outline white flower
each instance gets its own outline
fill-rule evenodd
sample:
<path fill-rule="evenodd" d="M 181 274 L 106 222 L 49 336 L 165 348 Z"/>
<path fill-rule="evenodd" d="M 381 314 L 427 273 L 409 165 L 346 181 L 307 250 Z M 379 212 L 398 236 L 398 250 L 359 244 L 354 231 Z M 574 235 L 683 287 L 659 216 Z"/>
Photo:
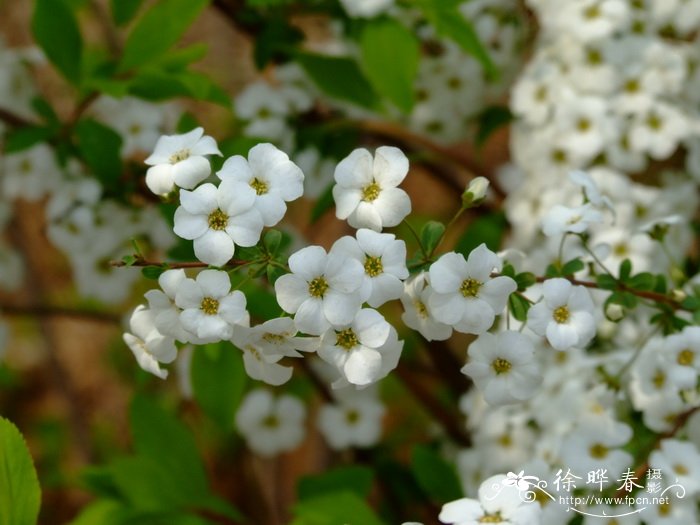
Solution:
<path fill-rule="evenodd" d="M 349 383 L 359 386 L 368 385 L 378 380 L 382 369 L 382 348 L 390 338 L 391 326 L 380 313 L 372 309 L 361 309 L 352 322 L 344 326 L 330 329 L 322 335 L 318 355 L 325 361 L 335 366 L 342 375 Z"/>
<path fill-rule="evenodd" d="M 177 358 L 177 351 L 173 339 L 163 335 L 155 328 L 153 314 L 145 306 L 141 305 L 135 309 L 130 318 L 129 324 L 131 333 L 123 333 L 123 339 L 133 353 L 140 367 L 144 370 L 164 379 L 168 377 L 168 371 L 160 368 L 159 363 L 171 363 Z"/>
<path fill-rule="evenodd" d="M 697 449 L 692 443 L 675 439 L 663 439 L 660 444 L 659 449 L 652 452 L 649 459 L 650 466 L 654 468 L 660 468 L 664 474 L 667 481 L 673 480 L 683 486 L 689 495 L 696 495 L 700 490 L 700 454 Z"/>
<path fill-rule="evenodd" d="M 276 318 L 251 328 L 245 327 L 237 327 L 232 336 L 232 341 L 244 354 L 243 358 L 246 371 L 251 378 L 263 381 L 272 385 L 280 385 L 287 382 L 291 377 L 293 368 L 283 366 L 277 363 L 284 357 L 302 357 L 297 350 L 312 351 L 318 346 L 317 338 L 306 338 L 296 337 L 297 330 L 292 319 L 288 318 Z"/>
<path fill-rule="evenodd" d="M 55 157 L 54 151 L 46 144 L 40 143 L 26 150 L 5 155 L 0 158 L 0 172 L 2 176 L 0 180 L 0 187 L 3 197 L 10 199 L 23 198 L 29 201 L 34 201 L 60 187 L 59 182 L 60 169 Z"/>
<path fill-rule="evenodd" d="M 387 146 L 377 148 L 374 158 L 367 149 L 356 149 L 337 165 L 334 176 L 336 184 L 333 188 L 333 195 L 336 205 L 336 216 L 340 219 L 346 219 L 353 228 L 367 228 L 378 231 L 385 227 L 398 225 L 411 211 L 411 202 L 407 193 L 397 187 L 407 175 L 409 167 L 408 159 L 399 148 Z"/>
<path fill-rule="evenodd" d="M 670 156 L 687 133 L 689 126 L 685 116 L 673 106 L 662 103 L 657 103 L 646 112 L 635 115 L 631 124 L 629 135 L 630 146 L 635 151 L 648 153 L 653 159 L 662 160 Z"/>
<path fill-rule="evenodd" d="M 604 206 L 610 209 L 614 214 L 614 208 L 612 202 L 608 196 L 602 194 L 596 183 L 593 179 L 587 172 L 579 170 L 574 170 L 569 173 L 569 179 L 577 185 L 581 187 L 587 200 L 596 207 L 600 207 Z"/>
<path fill-rule="evenodd" d="M 177 235 L 188 240 L 193 240 L 195 254 L 200 261 L 220 267 L 225 264 L 234 256 L 235 244 L 246 247 L 254 246 L 258 242 L 263 226 L 262 218 L 258 211 L 253 208 L 257 194 L 251 187 L 231 181 L 223 181 L 218 188 L 210 183 L 203 184 L 193 191 L 181 190 L 180 195 L 181 204 L 175 212 L 174 221 L 174 230 Z"/>
<path fill-rule="evenodd" d="M 471 180 L 462 198 L 465 204 L 474 204 L 478 203 L 486 197 L 486 194 L 490 184 L 489 180 L 482 175 Z"/>
<path fill-rule="evenodd" d="M 401 301 L 404 309 L 402 320 L 406 326 L 419 332 L 427 341 L 437 340 L 441 341 L 448 339 L 452 334 L 452 327 L 438 321 L 432 316 L 429 308 L 430 298 L 433 293 L 433 289 L 429 285 L 427 272 L 422 272 L 408 279 L 404 284 L 404 292 L 401 297 Z"/>
<path fill-rule="evenodd" d="M 318 418 L 318 427 L 330 447 L 335 450 L 341 450 L 352 446 L 361 447 L 369 447 L 378 443 L 381 433 L 381 421 L 386 408 L 378 401 L 372 398 L 356 397 L 337 404 L 327 404 L 321 407 Z"/>
<path fill-rule="evenodd" d="M 499 405 L 524 401 L 532 397 L 541 381 L 541 375 L 538 370 L 539 367 L 534 357 L 534 347 L 529 338 L 515 331 L 507 331 L 494 334 L 484 333 L 471 343 L 468 350 L 469 362 L 462 368 L 462 372 L 472 378 L 488 403 L 492 405 Z"/>
<path fill-rule="evenodd" d="M 231 180 L 251 187 L 256 194 L 253 206 L 259 213 L 265 226 L 274 226 L 282 219 L 287 210 L 286 203 L 301 197 L 303 190 L 304 175 L 298 166 L 292 162 L 286 154 L 278 149 L 273 144 L 257 144 L 249 151 L 248 160 L 239 155 L 228 158 L 217 175 L 222 181 Z"/>
<path fill-rule="evenodd" d="M 666 359 L 669 378 L 674 385 L 680 389 L 694 389 L 697 384 L 700 371 L 700 327 L 696 326 L 687 326 L 679 333 L 673 334 L 667 337 L 664 344 L 664 355 Z"/>
<path fill-rule="evenodd" d="M 396 239 L 395 235 L 386 233 L 380 233 L 367 229 L 359 229 L 356 233 L 356 238 L 345 236 L 335 242 L 331 250 L 345 258 L 356 260 L 364 266 L 364 277 L 361 295 L 374 309 L 391 300 L 400 298 L 403 289 L 402 280 L 407 278 L 409 273 L 406 267 L 406 246 L 404 241 Z"/>
<path fill-rule="evenodd" d="M 150 309 L 154 316 L 154 322 L 155 326 L 160 332 L 181 342 L 189 342 L 191 335 L 185 330 L 180 321 L 181 310 L 175 303 L 176 294 L 181 285 L 187 280 L 184 270 L 180 269 L 166 270 L 159 276 L 158 280 L 161 290 L 153 289 L 145 293 L 145 297 L 148 301 Z"/>
<path fill-rule="evenodd" d="M 292 273 L 280 277 L 274 284 L 278 303 L 286 312 L 295 314 L 294 321 L 299 331 L 314 335 L 320 335 L 332 326 L 342 326 L 352 322 L 362 303 L 361 290 L 364 270 L 361 264 L 355 260 L 347 260 L 332 251 L 328 254 L 321 246 L 309 246 L 298 251 L 291 255 L 288 262 Z"/>
<path fill-rule="evenodd" d="M 535 333 L 541 336 L 546 336 L 550 344 L 557 350 L 565 350 L 572 347 L 583 348 L 595 335 L 596 327 L 593 315 L 594 305 L 589 293 L 583 286 L 574 286 L 566 279 L 560 278 L 548 279 L 543 284 L 543 299 L 529 309 L 527 324 Z"/>
<path fill-rule="evenodd" d="M 495 318 L 505 307 L 509 295 L 517 289 L 515 281 L 508 276 L 490 277 L 493 271 L 500 271 L 503 263 L 498 256 L 487 248 L 484 243 L 470 253 L 467 260 L 460 254 L 450 252 L 444 255 L 430 267 L 429 274 L 430 283 L 435 292 L 429 297 L 430 311 L 437 321 L 452 326 L 459 332 L 477 334 L 483 333 L 491 327 Z"/>
<path fill-rule="evenodd" d="M 394 5 L 394 0 L 340 0 L 341 4 L 349 16 L 355 18 L 372 18 L 383 12 L 385 12 Z"/>
<path fill-rule="evenodd" d="M 290 112 L 290 108 L 281 91 L 274 88 L 264 81 L 259 81 L 250 84 L 236 97 L 234 107 L 236 115 L 243 119 L 248 121 L 244 131 L 246 136 L 264 138 L 277 141 L 283 138 L 289 132 L 286 120 Z"/>
<path fill-rule="evenodd" d="M 632 429 L 627 425 L 606 417 L 586 417 L 581 423 L 571 430 L 562 445 L 561 454 L 562 463 L 573 472 L 587 472 L 602 469 L 607 469 L 608 473 L 622 474 L 626 468 L 632 466 L 632 456 L 620 448 L 632 438 Z M 617 478 L 610 475 L 604 485 L 608 485 L 615 482 Z"/>
<path fill-rule="evenodd" d="M 245 439 L 249 447 L 255 452 L 263 456 L 273 456 L 279 453 L 293 450 L 300 444 L 304 436 L 304 419 L 307 411 L 301 401 L 294 397 L 286 395 L 275 398 L 268 390 L 258 389 L 250 392 L 243 401 L 235 417 L 237 427 Z"/>
<path fill-rule="evenodd" d="M 209 136 L 203 136 L 203 128 L 199 127 L 185 134 L 165 136 L 159 138 L 153 153 L 144 162 L 152 167 L 148 169 L 146 176 L 146 184 L 151 191 L 158 195 L 164 195 L 174 190 L 176 186 L 187 189 L 191 189 L 208 177 L 211 172 L 211 166 L 205 155 L 221 155 L 214 139 Z"/>
<path fill-rule="evenodd" d="M 181 323 L 185 329 L 204 340 L 212 342 L 231 338 L 235 325 L 247 325 L 249 321 L 249 316 L 246 310 L 246 299 L 244 294 L 238 290 L 231 292 L 231 283 L 228 275 L 225 271 L 211 270 L 203 270 L 197 275 L 196 280 L 188 279 L 181 283 L 177 291 L 175 299 L 176 305 L 183 310 L 180 316 Z"/>
<path fill-rule="evenodd" d="M 491 477 L 484 481 L 479 488 L 478 499 L 463 498 L 443 505 L 439 518 L 441 523 L 455 525 L 480 525 L 484 523 L 494 523 L 500 525 L 539 525 L 540 505 L 527 503 L 521 498 L 519 489 L 513 486 L 505 485 L 506 476 L 500 474 Z"/>
<path fill-rule="evenodd" d="M 542 218 L 542 229 L 545 235 L 550 236 L 559 235 L 565 233 L 584 233 L 588 228 L 589 224 L 602 221 L 602 214 L 589 203 L 573 208 L 561 205 L 556 205 Z"/>

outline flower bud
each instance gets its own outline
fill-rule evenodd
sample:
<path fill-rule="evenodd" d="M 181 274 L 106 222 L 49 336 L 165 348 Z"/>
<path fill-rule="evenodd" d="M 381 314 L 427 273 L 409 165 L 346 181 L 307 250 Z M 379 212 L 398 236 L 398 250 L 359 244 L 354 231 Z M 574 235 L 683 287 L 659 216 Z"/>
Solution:
<path fill-rule="evenodd" d="M 480 176 L 471 180 L 468 187 L 463 194 L 462 197 L 463 206 L 467 207 L 471 207 L 480 203 L 485 198 L 487 190 L 490 184 L 488 179 Z"/>
<path fill-rule="evenodd" d="M 605 310 L 605 315 L 610 321 L 617 322 L 624 318 L 625 314 L 626 314 L 625 309 L 622 305 L 614 303 L 609 303 Z"/>

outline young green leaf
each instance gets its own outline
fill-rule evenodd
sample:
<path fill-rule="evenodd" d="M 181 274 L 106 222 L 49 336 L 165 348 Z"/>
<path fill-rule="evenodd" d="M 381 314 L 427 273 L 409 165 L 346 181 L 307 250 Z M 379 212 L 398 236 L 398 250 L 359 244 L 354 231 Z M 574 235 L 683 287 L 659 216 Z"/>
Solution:
<path fill-rule="evenodd" d="M 352 492 L 344 490 L 342 491 L 330 492 L 301 501 L 294 507 L 294 519 L 290 525 L 384 525 L 365 501 Z"/>
<path fill-rule="evenodd" d="M 247 377 L 243 365 L 241 353 L 229 343 L 221 343 L 208 345 L 195 351 L 192 358 L 191 375 L 194 396 L 202 409 L 225 433 L 232 429 L 236 410 L 242 399 L 247 382 Z"/>
<path fill-rule="evenodd" d="M 120 67 L 120 71 L 127 71 L 147 64 L 161 56 L 176 43 L 187 29 L 207 5 L 209 0 L 162 0 L 149 9 L 138 21 L 126 40 Z"/>
<path fill-rule="evenodd" d="M 330 97 L 350 102 L 369 109 L 376 109 L 379 105 L 376 93 L 354 60 L 346 57 L 337 57 L 301 52 L 296 54 L 297 61 L 304 69 L 315 84 Z"/>
<path fill-rule="evenodd" d="M 121 136 L 110 128 L 92 119 L 84 119 L 79 121 L 75 127 L 78 149 L 83 159 L 107 190 L 117 190 L 122 173 L 122 163 L 120 153 L 122 142 Z"/>
<path fill-rule="evenodd" d="M 418 69 L 420 54 L 420 46 L 416 36 L 398 21 L 388 18 L 377 18 L 367 23 L 360 36 L 361 61 L 364 72 L 376 91 L 387 98 L 405 113 L 410 113 L 415 101 L 414 90 L 414 82 Z"/>
<path fill-rule="evenodd" d="M 445 231 L 445 225 L 437 221 L 429 221 L 422 227 L 420 235 L 422 247 L 426 254 L 432 254 Z"/>
<path fill-rule="evenodd" d="M 321 474 L 303 477 L 299 482 L 297 488 L 299 500 L 306 500 L 326 493 L 347 490 L 351 491 L 361 498 L 367 498 L 372 488 L 373 472 L 370 468 L 364 466 L 352 465 L 334 469 Z"/>
<path fill-rule="evenodd" d="M 531 305 L 525 298 L 517 294 L 514 293 L 509 296 L 508 305 L 510 312 L 516 320 L 523 322 L 527 321 L 527 314 Z"/>
<path fill-rule="evenodd" d="M 572 259 L 564 264 L 561 269 L 559 273 L 563 276 L 567 276 L 571 275 L 584 269 L 585 265 L 580 259 Z"/>
<path fill-rule="evenodd" d="M 119 26 L 124 25 L 133 19 L 133 18 L 137 13 L 143 2 L 143 0 L 110 0 L 111 11 L 114 22 Z"/>
<path fill-rule="evenodd" d="M 431 499 L 440 504 L 463 497 L 460 481 L 453 467 L 449 464 L 432 448 L 425 445 L 417 445 L 412 452 L 411 470 L 419 485 Z"/>
<path fill-rule="evenodd" d="M 32 32 L 35 39 L 53 65 L 57 68 L 64 77 L 74 85 L 79 85 L 81 80 L 82 64 L 82 53 L 83 43 L 78 24 L 73 12 L 64 0 L 36 0 L 32 21 Z"/>
<path fill-rule="evenodd" d="M 0 525 L 34 525 L 37 521 L 40 504 L 40 488 L 36 472 L 30 454 L 23 437 L 15 425 L 0 416 Z"/>

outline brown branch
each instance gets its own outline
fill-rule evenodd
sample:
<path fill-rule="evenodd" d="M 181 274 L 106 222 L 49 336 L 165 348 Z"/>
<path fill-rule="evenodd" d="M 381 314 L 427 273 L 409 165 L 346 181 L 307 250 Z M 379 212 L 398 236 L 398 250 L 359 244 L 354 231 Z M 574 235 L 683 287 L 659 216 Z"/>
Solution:
<path fill-rule="evenodd" d="M 471 388 L 472 384 L 469 378 L 460 372 L 461 364 L 449 346 L 445 341 L 433 341 L 427 344 L 427 352 L 436 370 L 441 377 L 450 388 L 450 392 L 454 399 L 458 400 L 461 395 L 465 393 Z"/>
<path fill-rule="evenodd" d="M 635 479 L 641 479 L 650 466 L 648 459 L 649 455 L 660 445 L 661 441 L 674 437 L 685 425 L 692 415 L 693 415 L 700 410 L 700 406 L 696 406 L 685 411 L 677 416 L 671 429 L 668 431 L 659 435 L 652 445 L 647 451 L 644 457 L 647 458 L 636 468 L 634 473 Z M 623 485 L 615 494 L 616 497 L 624 496 L 628 492 Z"/>
<path fill-rule="evenodd" d="M 112 324 L 120 322 L 120 315 L 107 312 L 47 305 L 24 305 L 6 304 L 0 303 L 0 315 L 5 316 L 51 317 L 68 317 Z"/>
<path fill-rule="evenodd" d="M 6 109 L 0 107 L 0 121 L 4 122 L 12 127 L 20 127 L 34 125 L 33 122 Z"/>
<path fill-rule="evenodd" d="M 571 277 L 564 277 L 575 285 L 582 286 L 588 288 L 616 291 L 627 292 L 639 297 L 666 304 L 675 310 L 693 311 L 684 307 L 681 303 L 666 295 L 654 292 L 638 290 L 631 288 L 620 282 L 614 290 L 610 290 L 605 288 L 601 288 L 596 282 L 590 281 L 583 281 L 575 279 Z M 543 282 L 552 278 L 549 277 L 538 276 L 536 278 L 537 282 Z"/>
<path fill-rule="evenodd" d="M 461 418 L 456 414 L 450 412 L 439 400 L 434 397 L 433 392 L 414 376 L 405 363 L 400 363 L 396 369 L 396 373 L 406 387 L 414 397 L 418 401 L 422 404 L 428 413 L 438 421 L 452 440 L 462 447 L 467 447 L 471 446 L 471 439 L 463 425 L 460 425 Z"/>
<path fill-rule="evenodd" d="M 153 261 L 138 259 L 132 263 L 127 263 L 123 261 L 118 261 L 114 260 L 109 262 L 110 266 L 117 267 L 150 267 L 148 266 L 161 267 L 165 266 L 170 269 L 206 268 L 212 265 L 206 263 L 197 261 L 193 262 L 175 262 Z M 247 261 L 232 259 L 221 267 L 234 267 L 248 264 L 252 261 Z"/>

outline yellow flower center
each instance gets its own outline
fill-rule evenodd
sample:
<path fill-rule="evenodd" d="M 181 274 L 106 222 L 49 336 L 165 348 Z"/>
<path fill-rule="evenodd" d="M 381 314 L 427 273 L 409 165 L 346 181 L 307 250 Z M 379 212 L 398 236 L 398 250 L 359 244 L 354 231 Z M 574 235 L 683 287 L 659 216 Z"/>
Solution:
<path fill-rule="evenodd" d="M 501 512 L 497 512 L 492 514 L 488 513 L 485 514 L 480 518 L 478 520 L 479 523 L 500 523 L 504 520 L 503 519 L 500 513 Z"/>
<path fill-rule="evenodd" d="M 360 417 L 359 413 L 356 410 L 352 409 L 348 411 L 347 411 L 345 415 L 346 422 L 351 425 L 356 423 L 359 421 Z"/>
<path fill-rule="evenodd" d="M 309 294 L 313 297 L 322 298 L 327 290 L 329 286 L 325 278 L 321 276 L 312 280 L 309 284 L 308 288 Z"/>
<path fill-rule="evenodd" d="M 350 350 L 359 344 L 359 341 L 357 337 L 352 328 L 347 328 L 336 333 L 336 345 L 348 351 Z"/>
<path fill-rule="evenodd" d="M 428 314 L 426 305 L 421 301 L 418 300 L 414 301 L 414 307 L 415 307 L 418 314 L 418 315 L 424 319 L 428 319 Z"/>
<path fill-rule="evenodd" d="M 599 443 L 595 443 L 589 450 L 590 456 L 596 459 L 603 459 L 608 456 L 609 449 L 604 445 Z"/>
<path fill-rule="evenodd" d="M 512 364 L 508 360 L 501 358 L 496 358 L 491 365 L 496 374 L 499 375 L 509 372 L 512 368 Z"/>
<path fill-rule="evenodd" d="M 683 465 L 679 464 L 675 464 L 673 467 L 674 471 L 679 475 L 683 476 L 688 474 L 689 472 L 687 468 Z"/>
<path fill-rule="evenodd" d="M 250 186 L 255 190 L 257 195 L 262 195 L 268 193 L 268 187 L 267 183 L 257 178 L 253 178 L 250 182 Z"/>
<path fill-rule="evenodd" d="M 371 202 L 377 199 L 380 193 L 381 189 L 379 185 L 375 182 L 372 183 L 364 187 L 362 191 L 363 195 L 363 201 Z"/>
<path fill-rule="evenodd" d="M 217 208 L 217 209 L 210 213 L 208 217 L 208 224 L 211 229 L 219 231 L 224 230 L 227 226 L 229 217 L 224 212 Z"/>
<path fill-rule="evenodd" d="M 279 344 L 285 341 L 285 336 L 279 334 L 269 333 L 265 333 L 262 337 L 263 340 L 269 343 L 275 344 Z"/>
<path fill-rule="evenodd" d="M 189 158 L 190 156 L 190 150 L 188 149 L 184 149 L 174 153 L 169 157 L 169 161 L 171 164 L 175 164 L 179 162 L 183 161 Z"/>
<path fill-rule="evenodd" d="M 207 315 L 214 315 L 218 313 L 219 305 L 219 301 L 211 297 L 206 297 L 201 300 L 200 309 Z"/>
<path fill-rule="evenodd" d="M 562 324 L 567 323 L 570 318 L 570 312 L 567 306 L 560 306 L 553 311 L 553 318 L 557 323 Z"/>
<path fill-rule="evenodd" d="M 274 415 L 271 414 L 267 416 L 261 421 L 263 426 L 271 429 L 276 428 L 278 427 L 280 423 L 278 418 Z"/>
<path fill-rule="evenodd" d="M 468 278 L 463 281 L 460 287 L 460 291 L 464 297 L 476 297 L 482 285 L 482 283 L 472 278 Z"/>
<path fill-rule="evenodd" d="M 694 361 L 694 353 L 689 349 L 684 349 L 677 355 L 677 361 L 679 365 L 686 366 L 692 366 Z"/>
<path fill-rule="evenodd" d="M 657 369 L 652 381 L 653 384 L 656 389 L 662 389 L 665 384 L 666 380 L 666 375 L 661 369 Z"/>
<path fill-rule="evenodd" d="M 366 256 L 364 265 L 365 273 L 371 277 L 375 277 L 383 273 L 383 266 L 381 257 L 376 257 Z"/>

